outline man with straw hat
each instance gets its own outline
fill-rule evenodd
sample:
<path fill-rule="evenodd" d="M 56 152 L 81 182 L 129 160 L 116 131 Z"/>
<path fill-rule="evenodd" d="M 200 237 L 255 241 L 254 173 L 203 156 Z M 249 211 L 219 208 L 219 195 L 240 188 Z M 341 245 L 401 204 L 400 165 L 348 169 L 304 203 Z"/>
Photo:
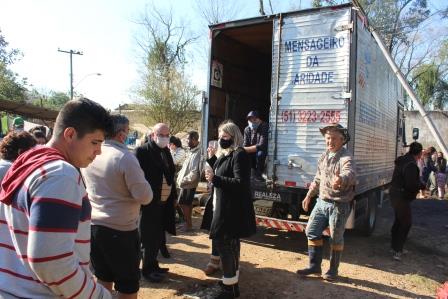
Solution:
<path fill-rule="evenodd" d="M 351 154 L 343 147 L 350 139 L 347 129 L 339 124 L 332 124 L 320 129 L 320 131 L 325 138 L 326 148 L 327 148 L 318 161 L 317 173 L 302 204 L 303 210 L 308 211 L 312 199 L 318 194 L 317 202 L 311 213 L 306 230 L 308 240 L 309 266 L 305 269 L 296 271 L 300 276 L 321 275 L 321 268 L 323 245 L 322 233 L 329 225 L 330 231 L 331 252 L 330 261 L 330 269 L 322 276 L 326 280 L 332 281 L 337 278 L 339 265 L 344 243 L 343 235 L 345 230 L 345 225 L 351 209 L 351 202 L 354 197 L 354 189 L 356 182 L 355 165 Z"/>

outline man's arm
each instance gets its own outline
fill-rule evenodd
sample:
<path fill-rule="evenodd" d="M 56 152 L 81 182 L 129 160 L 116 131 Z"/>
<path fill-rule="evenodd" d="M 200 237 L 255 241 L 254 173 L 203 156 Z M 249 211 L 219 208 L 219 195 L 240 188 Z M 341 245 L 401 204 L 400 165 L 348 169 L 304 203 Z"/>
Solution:
<path fill-rule="evenodd" d="M 153 195 L 152 189 L 150 185 L 146 179 L 138 161 L 136 157 L 130 153 L 124 155 L 120 162 L 119 166 L 120 170 L 124 175 L 125 181 L 129 191 L 130 191 L 132 198 L 143 205 L 147 205 L 152 201 Z"/>
<path fill-rule="evenodd" d="M 101 285 L 96 283 L 90 272 L 83 269 L 80 264 L 81 260 L 75 251 L 75 245 L 79 223 L 83 219 L 90 220 L 90 209 L 83 209 L 82 199 L 85 194 L 81 194 L 82 189 L 74 178 L 61 174 L 51 175 L 34 190 L 30 191 L 31 201 L 29 212 L 29 222 L 28 245 L 26 255 L 31 269 L 39 280 L 46 284 L 54 294 L 66 298 L 111 298 L 111 294 Z M 84 242 L 89 240 L 81 240 Z"/>
<path fill-rule="evenodd" d="M 341 158 L 340 162 L 341 166 L 339 173 L 339 177 L 341 178 L 341 183 L 340 190 L 344 190 L 350 188 L 354 188 L 352 187 L 356 185 L 356 177 L 355 164 L 352 157 L 351 156 L 348 156 Z"/>

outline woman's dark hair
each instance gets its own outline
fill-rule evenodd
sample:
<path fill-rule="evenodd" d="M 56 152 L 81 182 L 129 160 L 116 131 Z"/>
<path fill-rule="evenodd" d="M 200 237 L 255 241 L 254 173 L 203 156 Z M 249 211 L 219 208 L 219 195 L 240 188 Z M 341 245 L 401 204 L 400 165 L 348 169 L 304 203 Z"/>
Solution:
<path fill-rule="evenodd" d="M 174 136 L 171 136 L 169 142 L 170 143 L 174 144 L 177 148 L 182 148 L 182 144 L 180 139 Z"/>
<path fill-rule="evenodd" d="M 43 138 L 46 140 L 47 140 L 46 136 L 45 135 L 42 131 L 38 130 L 34 130 L 32 134 L 36 139 Z"/>
<path fill-rule="evenodd" d="M 107 134 L 111 131 L 112 124 L 109 112 L 105 110 L 102 106 L 95 102 L 86 98 L 79 98 L 81 99 L 72 100 L 67 102 L 59 113 L 54 126 L 54 135 L 57 137 L 61 135 L 66 128 L 72 127 L 76 130 L 78 138 L 82 138 L 85 134 L 94 132 L 96 130 L 100 130 Z"/>
<path fill-rule="evenodd" d="M 410 144 L 409 153 L 409 154 L 414 155 L 414 156 L 420 154 L 422 152 L 423 148 L 421 144 L 417 142 L 413 142 Z"/>
<path fill-rule="evenodd" d="M 12 161 L 16 160 L 19 155 L 20 154 L 35 146 L 37 142 L 33 136 L 29 133 L 24 131 L 19 133 L 15 132 L 11 132 L 5 136 L 0 145 L 0 152 L 3 159 L 7 160 Z"/>

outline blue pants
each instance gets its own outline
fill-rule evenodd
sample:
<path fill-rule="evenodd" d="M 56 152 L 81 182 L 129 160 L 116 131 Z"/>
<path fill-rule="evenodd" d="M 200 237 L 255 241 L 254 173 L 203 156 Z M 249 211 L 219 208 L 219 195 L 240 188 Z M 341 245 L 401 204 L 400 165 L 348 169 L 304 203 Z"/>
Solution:
<path fill-rule="evenodd" d="M 329 202 L 318 198 L 315 206 L 310 216 L 306 229 L 306 233 L 308 240 L 308 245 L 315 246 L 322 246 L 323 242 L 322 237 L 323 232 L 329 225 L 330 229 L 331 244 L 332 250 L 341 251 L 343 250 L 344 242 L 343 234 L 344 235 L 346 220 L 347 222 L 351 207 L 349 202 Z"/>
<path fill-rule="evenodd" d="M 249 154 L 251 162 L 251 168 L 256 170 L 259 174 L 262 174 L 264 170 L 265 163 L 267 154 L 266 152 L 261 150 L 258 150 L 254 153 Z"/>

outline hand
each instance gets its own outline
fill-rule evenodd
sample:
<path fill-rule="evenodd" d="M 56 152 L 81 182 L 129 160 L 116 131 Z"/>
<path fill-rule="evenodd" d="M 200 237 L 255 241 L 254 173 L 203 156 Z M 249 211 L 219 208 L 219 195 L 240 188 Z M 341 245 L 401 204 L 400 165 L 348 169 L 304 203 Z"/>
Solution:
<path fill-rule="evenodd" d="M 338 169 L 335 175 L 335 179 L 333 181 L 332 185 L 333 189 L 338 190 L 342 189 L 341 188 L 342 183 L 342 179 L 339 174 L 340 174 Z"/>
<path fill-rule="evenodd" d="M 307 196 L 306 196 L 304 200 L 302 202 L 302 207 L 305 212 L 308 212 L 309 207 L 311 200 L 311 198 Z"/>
<path fill-rule="evenodd" d="M 208 147 L 207 150 L 208 157 L 209 159 L 215 155 L 217 150 L 216 148 L 212 147 Z"/>
<path fill-rule="evenodd" d="M 206 169 L 205 172 L 205 177 L 208 182 L 211 183 L 213 179 L 214 175 L 213 171 L 212 171 L 208 169 Z"/>

